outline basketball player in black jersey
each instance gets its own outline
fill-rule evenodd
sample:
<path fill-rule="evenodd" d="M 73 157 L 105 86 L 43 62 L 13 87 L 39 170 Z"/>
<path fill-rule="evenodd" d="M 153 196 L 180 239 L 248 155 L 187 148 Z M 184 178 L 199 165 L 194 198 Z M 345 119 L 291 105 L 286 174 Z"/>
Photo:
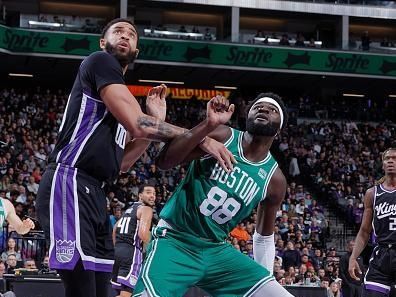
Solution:
<path fill-rule="evenodd" d="M 115 262 L 113 267 L 112 280 L 111 282 L 114 289 L 120 292 L 118 297 L 130 297 L 135 286 L 141 269 L 143 257 L 143 245 L 150 241 L 150 230 L 153 212 L 153 207 L 155 203 L 155 187 L 148 185 L 142 185 L 139 189 L 139 201 L 134 203 L 131 207 L 126 210 L 124 214 L 116 224 L 113 230 L 113 239 L 115 247 Z"/>
<path fill-rule="evenodd" d="M 105 183 L 114 181 L 118 174 L 123 156 L 128 159 L 129 165 L 141 155 L 150 143 L 147 139 L 161 141 L 169 140 L 187 131 L 164 122 L 166 111 L 165 95 L 166 87 L 160 86 L 150 91 L 149 99 L 146 103 L 148 115 L 143 113 L 137 101 L 125 85 L 124 75 L 129 65 L 137 56 L 138 33 L 133 23 L 126 19 L 115 19 L 105 26 L 100 41 L 101 51 L 93 53 L 81 63 L 69 97 L 60 128 L 56 145 L 49 157 L 47 168 L 40 183 L 37 199 L 37 215 L 50 243 L 49 256 L 50 268 L 58 270 L 64 284 L 66 297 L 107 297 L 114 255 L 111 232 L 103 187 Z M 231 169 L 232 154 L 223 145 L 211 139 L 205 139 L 200 147 L 214 156 L 226 168 Z"/>
<path fill-rule="evenodd" d="M 369 263 L 369 267 L 364 277 L 364 289 L 362 297 L 383 297 L 388 296 L 392 286 L 396 284 L 396 148 L 389 148 L 383 154 L 382 159 L 385 176 L 373 187 L 367 190 L 364 199 L 364 205 L 365 207 L 361 226 L 358 234 L 355 240 L 355 246 L 349 261 L 349 272 L 352 278 L 359 280 L 358 274 L 362 273 L 356 260 L 365 247 L 369 239 L 371 232 L 374 227 L 374 233 L 377 239 L 377 245 L 374 249 Z"/>

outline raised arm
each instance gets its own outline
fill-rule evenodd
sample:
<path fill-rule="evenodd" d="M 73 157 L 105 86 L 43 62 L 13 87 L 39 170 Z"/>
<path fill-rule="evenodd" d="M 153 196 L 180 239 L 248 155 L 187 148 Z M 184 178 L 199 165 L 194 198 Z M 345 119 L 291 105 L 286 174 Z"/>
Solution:
<path fill-rule="evenodd" d="M 268 187 L 266 196 L 263 202 L 259 204 L 257 212 L 257 221 L 256 230 L 253 237 L 254 260 L 269 270 L 272 275 L 273 271 L 273 267 L 275 255 L 274 231 L 274 227 L 277 213 L 285 196 L 287 183 L 286 179 L 280 169 L 278 167 L 272 177 Z"/>
<path fill-rule="evenodd" d="M 222 143 L 231 133 L 230 128 L 223 126 L 230 118 L 234 110 L 234 106 L 228 104 L 228 102 L 224 97 L 216 96 L 209 101 L 207 105 L 207 118 L 192 129 L 177 137 L 164 147 L 157 159 L 157 165 L 162 169 L 168 169 L 184 162 L 189 159 L 199 157 L 204 155 L 204 151 L 216 150 L 219 154 L 214 156 L 219 160 L 220 165 L 228 171 L 232 169 L 232 164 L 235 160 L 231 153 L 226 149 Z"/>
<path fill-rule="evenodd" d="M 147 96 L 146 101 L 146 109 L 149 115 L 153 116 L 158 119 L 165 120 L 166 114 L 166 93 L 167 89 L 166 85 L 162 84 L 161 85 L 150 89 Z M 121 172 L 126 172 L 140 157 L 146 150 L 151 143 L 151 140 L 141 139 L 133 139 L 132 140 L 128 131 L 128 135 L 127 139 L 131 139 L 128 143 L 126 144 L 122 161 L 120 169 Z"/>
<path fill-rule="evenodd" d="M 356 259 L 358 258 L 366 246 L 372 231 L 373 208 L 374 194 L 374 188 L 367 189 L 364 199 L 364 211 L 361 225 L 358 233 L 355 239 L 355 245 L 352 252 L 351 256 L 349 260 L 349 267 L 348 269 L 349 273 L 353 279 L 360 280 L 356 273 L 362 274 L 360 268 Z"/>
<path fill-rule="evenodd" d="M 185 129 L 169 124 L 156 118 L 143 113 L 137 101 L 124 84 L 110 84 L 100 89 L 100 95 L 107 108 L 114 117 L 131 133 L 131 137 L 148 139 L 156 141 L 166 141 L 172 139 L 180 134 L 184 133 Z"/>

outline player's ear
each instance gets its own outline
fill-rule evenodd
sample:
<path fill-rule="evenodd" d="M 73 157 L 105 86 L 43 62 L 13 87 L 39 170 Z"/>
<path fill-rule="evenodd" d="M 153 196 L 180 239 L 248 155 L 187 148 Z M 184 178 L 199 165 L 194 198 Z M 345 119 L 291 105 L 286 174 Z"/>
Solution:
<path fill-rule="evenodd" d="M 100 47 L 101 49 L 105 49 L 106 42 L 104 38 L 101 38 L 100 41 Z"/>
<path fill-rule="evenodd" d="M 140 50 L 136 48 L 135 53 L 135 60 L 138 56 L 140 51 L 138 51 Z"/>

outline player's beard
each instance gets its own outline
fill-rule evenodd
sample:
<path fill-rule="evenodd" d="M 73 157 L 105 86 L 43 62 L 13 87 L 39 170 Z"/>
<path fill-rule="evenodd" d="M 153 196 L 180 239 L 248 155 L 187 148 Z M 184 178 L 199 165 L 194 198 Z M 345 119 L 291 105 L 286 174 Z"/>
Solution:
<path fill-rule="evenodd" d="M 279 127 L 278 123 L 269 122 L 266 124 L 255 123 L 253 119 L 249 119 L 249 117 L 246 121 L 246 129 L 250 134 L 258 136 L 268 136 L 272 137 L 276 135 L 278 131 Z"/>
<path fill-rule="evenodd" d="M 135 52 L 131 50 L 127 53 L 119 51 L 116 46 L 114 46 L 107 41 L 105 45 L 105 48 L 107 52 L 116 57 L 116 58 L 120 63 L 123 67 L 128 65 L 129 64 L 133 63 L 136 57 L 136 52 Z"/>

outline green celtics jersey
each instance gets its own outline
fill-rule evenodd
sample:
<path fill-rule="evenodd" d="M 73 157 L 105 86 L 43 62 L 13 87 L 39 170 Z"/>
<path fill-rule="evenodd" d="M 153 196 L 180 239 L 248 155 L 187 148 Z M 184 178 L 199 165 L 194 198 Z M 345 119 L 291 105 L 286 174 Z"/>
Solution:
<path fill-rule="evenodd" d="M 2 228 L 6 218 L 6 214 L 5 203 L 4 205 L 3 200 L 4 199 L 0 198 L 0 228 Z"/>
<path fill-rule="evenodd" d="M 232 129 L 232 135 L 225 144 L 234 156 L 238 163 L 234 165 L 234 170 L 228 175 L 213 157 L 205 157 L 192 162 L 185 177 L 179 185 L 161 212 L 159 216 L 172 226 L 175 230 L 188 233 L 195 236 L 216 241 L 224 241 L 232 229 L 241 221 L 250 215 L 253 210 L 266 195 L 268 185 L 273 174 L 278 166 L 275 160 L 270 153 L 261 162 L 251 162 L 244 157 L 242 146 L 243 132 Z"/>

